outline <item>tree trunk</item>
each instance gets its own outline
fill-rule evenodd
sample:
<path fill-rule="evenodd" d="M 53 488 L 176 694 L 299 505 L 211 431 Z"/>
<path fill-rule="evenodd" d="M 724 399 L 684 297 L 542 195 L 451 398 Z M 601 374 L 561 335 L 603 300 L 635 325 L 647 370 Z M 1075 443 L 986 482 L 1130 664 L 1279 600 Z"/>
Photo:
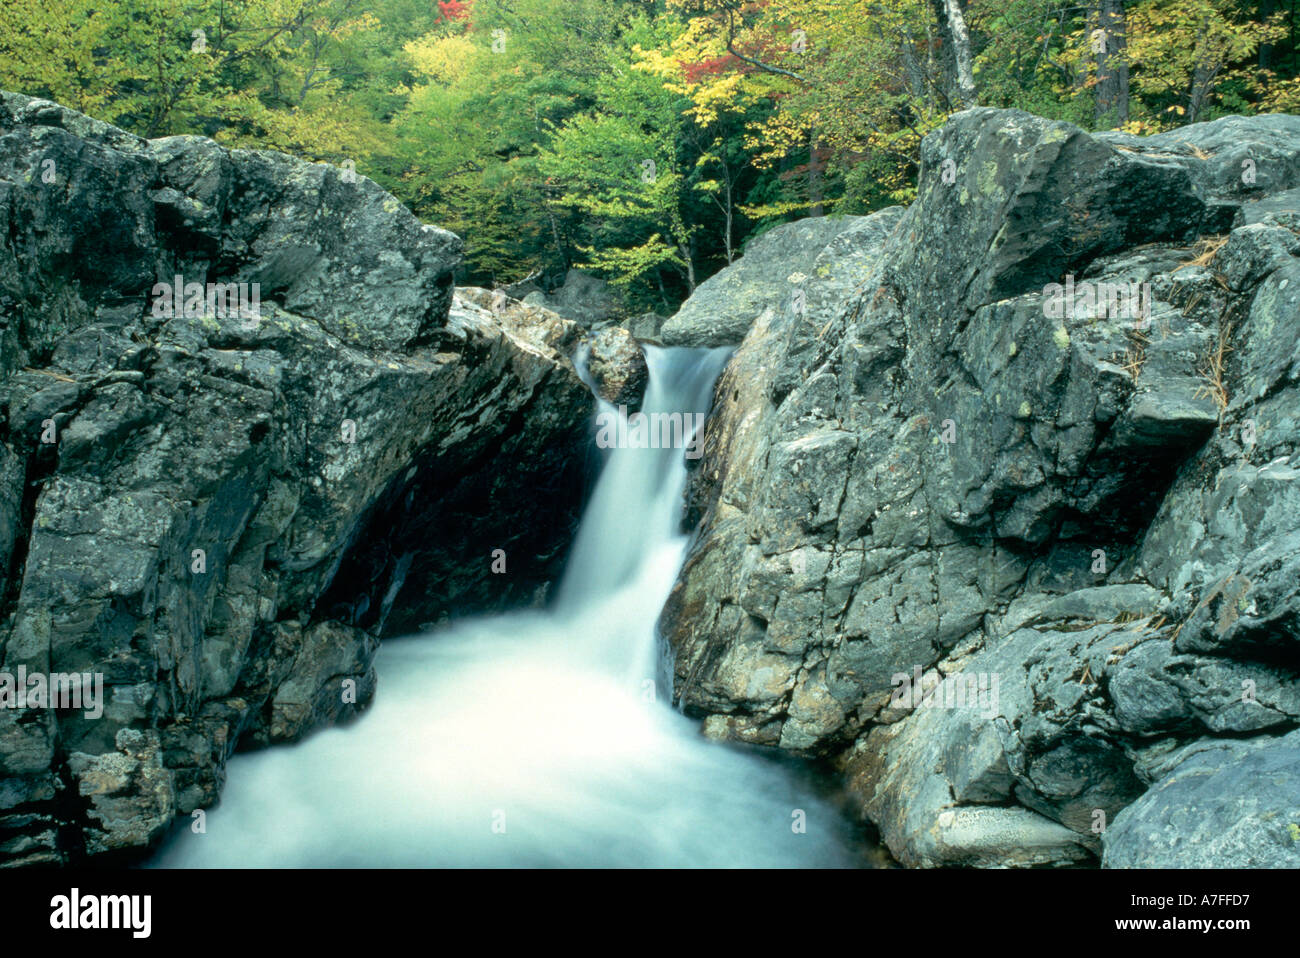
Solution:
<path fill-rule="evenodd" d="M 1267 69 L 1271 66 L 1274 47 L 1272 43 L 1261 43 L 1258 52 L 1258 66 L 1262 69 Z M 1261 0 L 1259 8 L 1259 19 L 1264 22 L 1273 14 L 1276 8 L 1273 0 Z"/>
<path fill-rule="evenodd" d="M 552 236 L 558 256 L 563 264 L 566 271 L 572 267 L 572 261 L 569 255 L 566 247 L 561 238 L 554 212 L 547 204 L 545 206 L 551 229 Z"/>
<path fill-rule="evenodd" d="M 726 258 L 729 265 L 734 262 L 734 242 L 733 238 L 734 220 L 733 187 L 731 171 L 724 163 L 725 213 L 725 246 Z"/>
<path fill-rule="evenodd" d="M 688 288 L 688 296 L 696 291 L 696 274 L 694 260 L 694 241 L 692 240 L 688 243 L 678 242 L 678 249 L 686 268 L 685 272 Z"/>
<path fill-rule="evenodd" d="M 1093 49 L 1096 55 L 1097 83 L 1095 89 L 1095 120 L 1098 127 L 1108 123 L 1117 127 L 1128 121 L 1129 71 L 1125 56 L 1126 42 L 1126 23 L 1124 0 L 1099 0 L 1097 11 L 1097 28 L 1093 35 Z"/>
<path fill-rule="evenodd" d="M 977 105 L 976 89 L 973 74 L 973 60 L 969 34 L 959 0 L 943 0 L 945 17 L 947 21 L 948 32 L 953 48 L 958 100 L 965 109 Z"/>
<path fill-rule="evenodd" d="M 1198 34 L 1196 47 L 1198 54 L 1193 72 L 1186 123 L 1196 123 L 1216 77 L 1222 64 L 1210 61 L 1205 32 L 1203 25 Z"/>
<path fill-rule="evenodd" d="M 810 206 L 809 215 L 815 217 L 824 216 L 822 180 L 818 163 L 818 143 L 815 130 L 810 133 L 808 173 L 808 186 Z"/>

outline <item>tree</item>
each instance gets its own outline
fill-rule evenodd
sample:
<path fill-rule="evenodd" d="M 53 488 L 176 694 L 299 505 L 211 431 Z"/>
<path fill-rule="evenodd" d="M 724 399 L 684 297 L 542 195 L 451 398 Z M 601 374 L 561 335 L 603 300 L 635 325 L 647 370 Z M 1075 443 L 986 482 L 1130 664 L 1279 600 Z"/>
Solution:
<path fill-rule="evenodd" d="M 365 96 L 380 20 L 362 10 L 363 0 L 251 0 L 237 5 L 215 0 L 134 0 L 108 4 L 82 0 L 8 0 L 0 10 L 0 82 L 54 99 L 148 137 L 182 133 L 204 133 L 231 142 L 339 157 L 362 155 L 379 142 L 382 119 Z"/>
<path fill-rule="evenodd" d="M 407 44 L 402 54 L 412 73 L 412 82 L 401 89 L 407 104 L 393 120 L 403 169 L 401 187 L 420 214 L 463 235 L 467 244 L 464 282 L 497 283 L 518 278 L 536 270 L 555 272 L 569 266 L 585 232 L 578 213 L 558 201 L 563 189 L 539 170 L 539 157 L 557 127 L 595 102 L 595 82 L 607 70 L 608 51 L 616 43 L 625 19 L 614 0 L 577 0 L 561 6 L 547 0 L 461 2 L 427 34 Z"/>
<path fill-rule="evenodd" d="M 959 0 L 944 0 L 943 5 L 948 33 L 952 44 L 954 68 L 958 98 L 965 109 L 977 104 L 975 81 L 974 80 L 970 37 Z"/>
<path fill-rule="evenodd" d="M 845 210 L 861 210 L 910 198 L 921 138 L 944 119 L 955 103 L 974 102 L 973 60 L 963 55 L 961 68 L 944 69 L 938 38 L 947 29 L 928 0 L 879 0 L 870 4 L 848 0 L 773 0 L 769 3 L 742 5 L 734 0 L 673 0 L 691 19 L 673 54 L 688 70 L 686 87 L 699 112 L 721 109 L 715 105 L 737 89 L 743 99 L 764 98 L 772 107 L 763 122 L 750 126 L 746 140 L 760 168 L 782 165 L 803 174 L 802 190 L 791 180 L 781 202 L 749 208 L 757 217 L 780 216 L 798 210 L 813 211 L 823 204 Z M 720 71 L 690 75 L 691 69 L 718 63 Z M 964 77 L 960 83 L 948 81 L 948 73 Z"/>
<path fill-rule="evenodd" d="M 701 172 L 711 154 L 691 151 L 692 141 L 685 133 L 687 100 L 662 84 L 650 69 L 638 66 L 638 50 L 665 39 L 666 22 L 637 18 L 611 53 L 611 70 L 597 83 L 595 107 L 556 126 L 550 145 L 541 153 L 540 168 L 550 181 L 565 185 L 559 202 L 587 214 L 592 224 L 592 241 L 581 249 L 587 257 L 586 266 L 610 273 L 617 284 L 625 288 L 667 269 L 679 270 L 688 295 L 697 284 L 696 237 L 699 228 L 695 211 L 704 181 Z"/>
<path fill-rule="evenodd" d="M 1129 121 L 1129 70 L 1126 58 L 1126 23 L 1124 0 L 1098 0 L 1097 25 L 1092 44 L 1096 57 L 1097 82 L 1095 89 L 1095 122 L 1099 127 L 1107 124 L 1122 125 Z"/>
<path fill-rule="evenodd" d="M 1251 60 L 1261 45 L 1284 36 L 1284 29 L 1276 19 L 1261 22 L 1246 18 L 1227 0 L 1140 0 L 1129 11 L 1128 60 L 1134 65 L 1134 84 L 1164 126 L 1204 119 L 1219 90 L 1236 89 L 1239 96 L 1259 97 L 1264 92 Z"/>
<path fill-rule="evenodd" d="M 1230 112 L 1300 111 L 1300 50 L 1294 2 L 1273 0 L 999 0 L 997 4 L 959 0 L 113 0 L 7 0 L 0 8 L 0 85 L 62 102 L 146 136 L 199 132 L 231 145 L 279 149 L 314 160 L 353 164 L 410 204 L 419 216 L 462 234 L 468 247 L 458 282 L 493 285 L 540 271 L 547 283 L 575 264 L 599 269 L 618 281 L 630 299 L 668 309 L 760 232 L 791 216 L 867 211 L 913 197 L 921 139 L 956 110 L 978 103 L 1022 109 L 1087 127 L 1152 132 Z"/>

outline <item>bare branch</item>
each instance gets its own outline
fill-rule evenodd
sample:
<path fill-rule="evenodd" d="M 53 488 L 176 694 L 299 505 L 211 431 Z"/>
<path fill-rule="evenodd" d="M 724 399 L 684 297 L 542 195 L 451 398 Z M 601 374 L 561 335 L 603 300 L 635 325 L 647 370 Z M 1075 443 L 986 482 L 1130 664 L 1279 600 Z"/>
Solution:
<path fill-rule="evenodd" d="M 771 74 L 785 76 L 806 84 L 808 80 L 804 77 L 794 72 L 778 67 L 770 65 L 741 53 L 734 48 L 735 34 L 734 9 L 730 5 L 726 6 L 728 25 L 727 50 L 738 59 Z"/>

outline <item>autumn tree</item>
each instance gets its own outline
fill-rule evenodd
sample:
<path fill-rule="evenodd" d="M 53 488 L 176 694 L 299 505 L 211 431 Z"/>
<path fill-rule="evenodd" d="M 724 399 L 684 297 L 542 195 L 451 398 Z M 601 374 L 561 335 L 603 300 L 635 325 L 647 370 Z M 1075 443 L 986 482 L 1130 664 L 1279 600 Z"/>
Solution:
<path fill-rule="evenodd" d="M 59 101 L 145 136 L 198 132 L 230 145 L 270 148 L 357 168 L 397 194 L 422 217 L 462 234 L 468 254 L 456 281 L 491 285 L 539 271 L 548 282 L 578 264 L 616 280 L 631 302 L 669 311 L 705 277 L 742 254 L 746 242 L 785 219 L 810 215 L 864 212 L 913 197 L 921 139 L 956 111 L 974 104 L 1018 108 L 1089 128 L 1152 132 L 1231 113 L 1300 112 L 1300 54 L 1295 5 L 1284 0 L 918 0 L 12 0 L 0 5 L 0 86 Z"/>

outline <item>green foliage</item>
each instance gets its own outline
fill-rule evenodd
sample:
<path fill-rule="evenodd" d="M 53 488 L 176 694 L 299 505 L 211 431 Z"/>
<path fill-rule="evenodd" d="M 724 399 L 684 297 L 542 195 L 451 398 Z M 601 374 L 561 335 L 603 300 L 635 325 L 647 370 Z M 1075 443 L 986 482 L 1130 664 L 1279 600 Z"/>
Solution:
<path fill-rule="evenodd" d="M 692 190 L 701 185 L 699 155 L 691 156 L 683 129 L 687 123 L 685 98 L 665 87 L 652 73 L 635 67 L 633 48 L 665 38 L 649 21 L 638 17 L 608 53 L 607 70 L 595 84 L 593 107 L 551 127 L 550 143 L 542 153 L 540 167 L 548 182 L 561 185 L 559 204 L 585 214 L 585 241 L 580 247 L 587 266 L 612 275 L 618 285 L 627 288 L 658 270 L 680 270 L 688 287 L 694 283 L 694 267 L 692 206 L 701 200 Z"/>
<path fill-rule="evenodd" d="M 632 305 L 670 311 L 702 280 L 738 255 L 747 239 L 786 219 L 817 212 L 860 213 L 912 199 L 920 141 L 958 107 L 945 5 L 927 0 L 45 0 L 6 0 L 0 8 L 0 86 L 56 100 L 145 136 L 200 132 L 232 145 L 281 149 L 315 160 L 353 163 L 411 205 L 419 215 L 465 236 L 468 260 L 458 282 L 488 284 L 511 281 L 538 269 L 555 279 L 573 265 L 595 269 L 614 281 Z M 1077 6 L 1054 0 L 969 0 L 965 5 L 979 103 L 1021 109 L 1088 127 L 1117 125 L 1141 133 L 1232 112 L 1300 111 L 1300 63 L 1294 7 L 1271 0 L 1125 0 L 1118 46 L 1099 56 L 1099 29 L 1108 24 L 1099 1 Z M 1128 95 L 1120 104 L 1098 92 L 1123 70 Z"/>

